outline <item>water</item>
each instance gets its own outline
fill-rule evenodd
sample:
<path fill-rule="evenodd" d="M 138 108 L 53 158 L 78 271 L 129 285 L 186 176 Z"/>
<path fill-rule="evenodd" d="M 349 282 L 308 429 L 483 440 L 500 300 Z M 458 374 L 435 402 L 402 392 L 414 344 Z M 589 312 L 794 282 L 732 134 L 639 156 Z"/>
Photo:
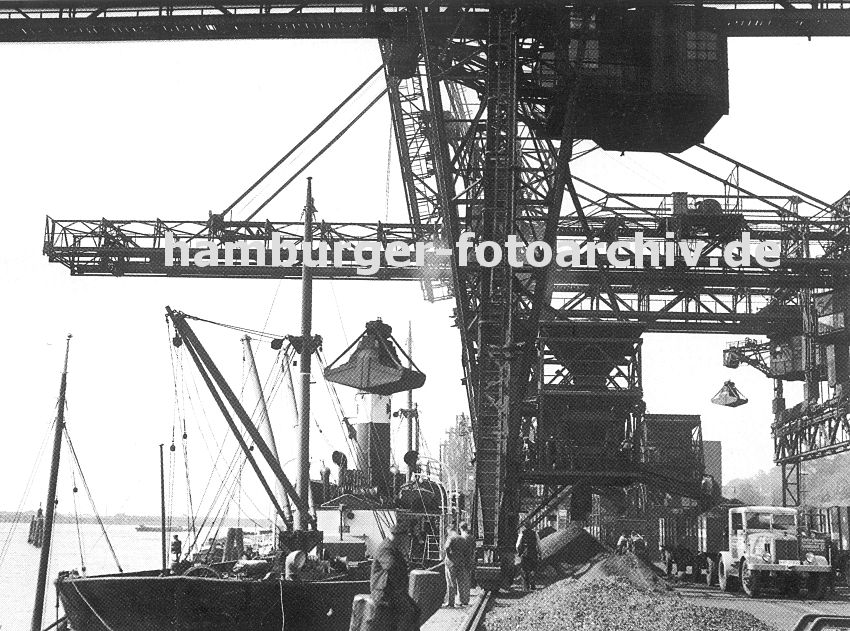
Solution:
<path fill-rule="evenodd" d="M 40 555 L 40 550 L 27 543 L 29 521 L 17 527 L 0 570 L 0 631 L 29 631 Z M 106 526 L 107 532 L 124 571 L 159 568 L 161 564 L 161 532 L 138 532 L 131 526 Z M 44 627 L 56 620 L 56 593 L 52 583 L 60 570 L 80 569 L 81 565 L 77 529 L 74 524 L 57 524 L 54 529 L 50 568 L 48 573 L 49 583 L 45 598 Z M 80 529 L 87 575 L 117 572 L 116 565 L 99 526 L 95 524 L 80 524 Z M 12 526 L 10 523 L 0 523 L 0 542 L 4 542 Z M 187 537 L 182 533 L 179 538 L 187 545 Z"/>

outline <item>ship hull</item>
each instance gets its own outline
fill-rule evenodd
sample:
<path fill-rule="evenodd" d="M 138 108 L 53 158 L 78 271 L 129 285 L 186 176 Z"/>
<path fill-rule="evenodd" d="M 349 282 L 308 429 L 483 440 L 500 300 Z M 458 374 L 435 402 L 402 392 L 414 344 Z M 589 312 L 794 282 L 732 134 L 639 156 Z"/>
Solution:
<path fill-rule="evenodd" d="M 247 581 L 185 576 L 170 577 L 122 575 L 84 578 L 67 578 L 57 581 L 57 588 L 72 631 L 265 631 L 348 631 L 354 595 L 369 592 L 369 581 L 315 581 L 298 583 L 286 581 Z"/>

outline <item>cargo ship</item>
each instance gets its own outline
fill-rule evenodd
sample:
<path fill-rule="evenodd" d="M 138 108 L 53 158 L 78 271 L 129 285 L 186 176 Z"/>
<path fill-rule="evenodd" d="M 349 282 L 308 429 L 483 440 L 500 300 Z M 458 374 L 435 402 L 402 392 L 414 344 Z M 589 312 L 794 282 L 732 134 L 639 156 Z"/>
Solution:
<path fill-rule="evenodd" d="M 352 419 L 342 418 L 349 430 L 349 448 L 355 465 L 350 471 L 344 451 L 334 451 L 329 459 L 338 466 L 338 482 L 331 484 L 330 469 L 322 465 L 321 478 L 295 488 L 282 471 L 264 401 L 259 420 L 248 414 L 187 321 L 200 319 L 166 308 L 173 348 L 190 356 L 240 447 L 246 464 L 250 464 L 276 510 L 279 527 L 274 552 L 260 558 L 245 554 L 242 529 L 228 529 L 224 546 L 208 545 L 206 557 L 196 553 L 166 567 L 165 535 L 163 531 L 163 567 L 144 571 L 85 577 L 73 571 L 61 573 L 55 584 L 69 631 L 148 631 L 152 629 L 238 631 L 346 631 L 349 627 L 354 597 L 369 592 L 370 555 L 393 523 L 403 522 L 411 535 L 411 566 L 427 568 L 439 562 L 443 534 L 450 516 L 448 496 L 439 481 L 418 471 L 416 450 L 406 453 L 407 476 L 390 465 L 391 394 L 420 387 L 426 379 L 392 337 L 391 328 L 380 320 L 368 323 L 363 334 L 334 362 L 324 368 L 320 350 L 321 338 L 312 335 L 309 320 L 302 322 L 302 335 L 270 339 L 272 349 L 288 351 L 290 362 L 299 354 L 300 372 L 308 375 L 301 401 L 295 401 L 295 387 L 291 388 L 295 410 L 309 413 L 309 370 L 314 355 L 320 359 L 326 382 L 356 388 L 357 415 Z M 299 465 L 309 462 L 309 440 L 299 433 Z M 263 472 L 271 469 L 275 479 L 266 480 Z M 138 526 L 140 531 L 163 530 L 155 527 Z M 399 352 L 409 360 L 405 367 L 399 359 Z M 253 375 L 260 384 L 255 365 Z M 304 283 L 309 297 L 309 280 Z"/>

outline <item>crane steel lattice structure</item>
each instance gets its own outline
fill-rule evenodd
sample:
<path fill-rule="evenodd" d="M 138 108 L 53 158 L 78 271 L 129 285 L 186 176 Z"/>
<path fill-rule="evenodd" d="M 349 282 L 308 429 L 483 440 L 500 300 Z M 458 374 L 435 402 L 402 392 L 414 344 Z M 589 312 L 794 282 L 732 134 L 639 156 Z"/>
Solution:
<path fill-rule="evenodd" d="M 370 38 L 379 40 L 408 207 L 409 224 L 317 224 L 315 241 L 355 243 L 359 241 L 454 244 L 463 230 L 474 233 L 474 242 L 541 241 L 553 247 L 568 238 L 607 243 L 639 233 L 662 248 L 675 241 L 701 239 L 710 245 L 692 268 L 685 265 L 681 245 L 674 247 L 675 265 L 619 268 L 583 257 L 575 267 L 462 264 L 456 247 L 448 257 L 429 256 L 424 267 L 394 268 L 382 256 L 380 273 L 365 278 L 419 280 L 428 299 L 453 299 L 475 438 L 478 498 L 484 545 L 511 560 L 521 491 L 525 484 L 621 485 L 648 482 L 696 497 L 700 494 L 698 481 L 666 479 L 647 467 L 643 457 L 640 337 L 646 331 L 738 332 L 747 335 L 802 331 L 813 291 L 836 289 L 847 283 L 850 218 L 846 203 L 825 203 L 699 145 L 704 153 L 756 178 L 772 193 L 760 194 L 675 154 L 699 142 L 727 110 L 726 41 L 729 37 L 850 35 L 850 12 L 840 2 L 655 2 L 652 7 L 547 1 L 391 2 L 180 2 L 31 0 L 0 5 L 0 42 L 265 38 Z M 184 239 L 192 252 L 207 247 L 197 240 L 213 239 L 222 249 L 233 240 L 258 239 L 268 245 L 275 231 L 300 243 L 295 224 L 230 221 L 222 214 L 207 221 L 46 221 L 45 254 L 80 275 L 259 277 L 298 277 L 299 266 L 168 267 L 163 249 L 166 237 Z M 723 195 L 614 193 L 574 174 L 574 167 L 594 148 L 577 141 L 590 138 L 605 149 L 655 151 L 723 186 Z M 718 266 L 716 252 L 746 228 L 757 239 L 781 242 L 778 268 Z M 337 268 L 316 268 L 315 278 L 361 278 L 350 256 Z M 522 456 L 522 440 L 532 426 L 544 439 L 531 460 Z"/>

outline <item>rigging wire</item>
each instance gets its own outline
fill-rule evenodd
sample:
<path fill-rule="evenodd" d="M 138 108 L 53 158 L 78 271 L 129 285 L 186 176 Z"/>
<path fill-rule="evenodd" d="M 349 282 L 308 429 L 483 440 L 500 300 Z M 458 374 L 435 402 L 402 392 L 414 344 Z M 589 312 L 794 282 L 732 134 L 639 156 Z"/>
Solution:
<path fill-rule="evenodd" d="M 188 433 L 186 429 L 185 417 L 183 420 L 183 428 L 182 441 L 184 464 L 185 473 L 188 511 L 187 514 L 187 532 L 190 532 L 194 527 L 194 510 L 191 483 L 190 475 L 188 449 Z"/>
<path fill-rule="evenodd" d="M 101 517 L 97 509 L 89 486 L 87 482 L 68 430 L 66 425 L 64 432 L 70 453 L 72 457 L 89 500 L 90 505 L 111 553 L 119 572 L 123 572 L 121 565 Z"/>
<path fill-rule="evenodd" d="M 27 500 L 46 449 L 51 435 L 52 435 L 55 427 L 56 419 L 54 418 L 47 428 L 38 451 L 14 516 L 0 552 L 0 569 L 3 564 L 17 530 L 19 524 L 23 515 L 23 506 Z"/>
<path fill-rule="evenodd" d="M 342 316 L 342 313 L 337 295 L 335 289 L 335 282 L 332 278 L 328 282 L 330 287 L 341 328 L 345 342 L 346 346 L 350 345 L 349 344 L 349 340 L 345 326 Z"/>
<path fill-rule="evenodd" d="M 174 480 L 175 474 L 175 429 L 182 412 L 180 404 L 180 398 L 178 394 L 178 369 L 175 354 L 176 349 L 171 341 L 172 341 L 170 320 L 166 317 L 166 333 L 168 340 L 169 354 L 172 371 L 172 377 L 175 400 L 173 408 L 171 435 L 171 441 L 169 450 L 168 479 L 168 493 L 167 529 L 170 533 L 173 528 L 173 512 L 175 488 Z"/>
<path fill-rule="evenodd" d="M 350 101 L 364 88 L 374 79 L 383 68 L 383 64 L 381 64 L 347 96 L 318 124 L 278 161 L 271 167 L 234 201 L 228 206 L 222 214 L 222 217 L 233 210 L 236 205 L 255 189 L 291 156 L 297 150 L 323 127 L 327 123 Z"/>
<path fill-rule="evenodd" d="M 216 321 L 184 313 L 183 316 L 188 319 L 213 325 L 252 335 L 265 339 L 276 339 L 285 338 L 286 336 L 240 326 Z"/>
<path fill-rule="evenodd" d="M 304 165 L 300 168 L 283 184 L 278 188 L 256 209 L 244 220 L 249 222 L 258 214 L 279 194 L 330 148 L 382 98 L 387 94 L 388 90 L 385 88 L 376 96 L 338 133 L 327 143 Z"/>
<path fill-rule="evenodd" d="M 78 547 L 79 551 L 81 566 L 81 571 L 85 576 L 86 568 L 83 537 L 80 528 L 80 524 L 76 497 L 78 490 L 75 473 L 72 462 L 69 462 L 69 467 L 71 474 L 72 482 L 73 486 L 72 491 L 72 501 L 74 513 L 77 536 Z"/>

